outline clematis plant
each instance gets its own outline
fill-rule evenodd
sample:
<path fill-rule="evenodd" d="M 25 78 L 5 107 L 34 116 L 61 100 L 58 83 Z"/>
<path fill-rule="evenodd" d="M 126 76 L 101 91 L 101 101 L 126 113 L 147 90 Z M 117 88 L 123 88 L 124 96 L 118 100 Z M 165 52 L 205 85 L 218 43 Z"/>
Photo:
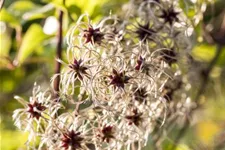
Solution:
<path fill-rule="evenodd" d="M 154 136 L 160 130 L 167 130 L 161 126 L 167 126 L 167 119 L 178 118 L 180 114 L 188 112 L 191 106 L 185 104 L 190 101 L 185 86 L 188 84 L 180 67 L 179 63 L 182 63 L 181 58 L 188 58 L 190 50 L 189 37 L 185 34 L 189 25 L 187 19 L 179 7 L 178 0 L 144 0 L 134 1 L 132 0 L 125 6 L 124 15 L 119 16 L 113 15 L 103 18 L 98 24 L 93 24 L 87 14 L 81 15 L 76 24 L 67 34 L 67 57 L 63 60 L 56 60 L 65 66 L 60 73 L 53 76 L 51 81 L 53 83 L 56 77 L 60 76 L 60 81 L 57 102 L 51 88 L 43 93 L 35 84 L 33 95 L 30 102 L 26 102 L 20 98 L 16 97 L 24 105 L 24 109 L 15 110 L 13 117 L 16 126 L 23 130 L 29 131 L 30 137 L 26 146 L 31 147 L 29 143 L 36 139 L 40 139 L 37 149 L 47 149 L 82 150 L 86 149 L 97 150 L 118 150 L 127 149 L 140 150 L 147 145 L 149 138 Z M 179 111 L 182 106 L 182 113 Z"/>

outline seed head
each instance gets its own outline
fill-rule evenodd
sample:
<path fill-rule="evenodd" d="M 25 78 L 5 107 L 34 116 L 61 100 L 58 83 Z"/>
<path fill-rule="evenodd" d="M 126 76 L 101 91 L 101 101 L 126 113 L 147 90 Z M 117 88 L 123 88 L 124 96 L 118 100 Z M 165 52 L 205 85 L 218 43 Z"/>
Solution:
<path fill-rule="evenodd" d="M 108 143 L 110 142 L 111 141 L 109 140 L 114 138 L 114 137 L 113 133 L 114 135 L 113 126 L 109 125 L 104 125 L 102 129 L 101 130 L 101 134 L 97 135 L 100 137 L 101 137 L 102 141 L 104 141 Z"/>
<path fill-rule="evenodd" d="M 109 78 L 111 79 L 110 84 L 113 85 L 115 86 L 113 87 L 124 88 L 124 85 L 129 82 L 130 77 L 126 76 L 124 71 L 123 73 L 123 71 L 119 73 L 114 69 L 113 70 L 113 75 L 110 75 Z"/>
<path fill-rule="evenodd" d="M 134 93 L 134 99 L 139 102 L 143 102 L 147 97 L 148 96 L 147 92 L 145 88 L 139 88 L 141 89 L 137 89 Z"/>
<path fill-rule="evenodd" d="M 80 148 L 81 148 L 81 143 L 83 140 L 84 139 L 80 136 L 80 132 L 76 132 L 73 130 L 71 131 L 70 131 L 66 133 L 63 134 L 63 138 L 61 140 L 62 144 L 61 147 L 62 147 L 66 150 L 73 149 L 71 150 L 76 150 Z"/>
<path fill-rule="evenodd" d="M 173 50 L 175 49 L 168 49 L 170 50 L 166 49 L 162 51 L 161 54 L 162 57 L 164 61 L 170 65 L 177 62 L 177 53 Z"/>
<path fill-rule="evenodd" d="M 141 119 L 142 113 L 138 113 L 138 110 L 136 109 L 135 108 L 132 112 L 134 113 L 132 115 L 128 115 L 124 118 L 128 119 L 129 123 L 129 125 L 134 124 L 137 126 L 139 125 L 142 119 L 142 117 Z"/>
<path fill-rule="evenodd" d="M 151 28 L 150 27 L 149 22 L 143 25 L 139 24 L 138 25 L 138 29 L 137 27 L 136 33 L 141 41 L 147 42 L 145 41 L 149 40 L 153 40 L 152 37 L 153 34 L 157 32 Z"/>
<path fill-rule="evenodd" d="M 164 19 L 165 24 L 166 23 L 169 23 L 171 26 L 174 22 L 178 22 L 179 20 L 177 16 L 178 16 L 179 12 L 176 12 L 172 6 L 170 8 L 166 10 L 167 9 L 162 10 L 162 15 L 158 16 L 163 19 Z"/>
<path fill-rule="evenodd" d="M 81 75 L 87 75 L 86 69 L 87 71 L 88 68 L 84 66 L 82 66 L 81 62 L 82 64 L 82 60 L 81 59 L 77 61 L 78 60 L 74 59 L 73 63 L 69 65 L 69 69 L 70 68 L 76 72 L 76 77 L 77 77 L 81 80 L 83 80 L 83 76 Z"/>
<path fill-rule="evenodd" d="M 94 29 L 92 26 L 88 26 L 90 27 L 86 30 L 84 30 L 84 34 L 83 36 L 85 39 L 85 43 L 89 43 L 90 42 L 92 44 L 96 44 L 94 43 L 100 44 L 103 37 L 103 33 L 101 33 L 99 28 Z"/>
<path fill-rule="evenodd" d="M 28 108 L 27 112 L 31 114 L 29 115 L 33 118 L 39 119 L 41 115 L 41 112 L 45 110 L 46 108 L 46 107 L 42 105 L 42 104 L 35 101 L 32 103 L 28 104 Z"/>

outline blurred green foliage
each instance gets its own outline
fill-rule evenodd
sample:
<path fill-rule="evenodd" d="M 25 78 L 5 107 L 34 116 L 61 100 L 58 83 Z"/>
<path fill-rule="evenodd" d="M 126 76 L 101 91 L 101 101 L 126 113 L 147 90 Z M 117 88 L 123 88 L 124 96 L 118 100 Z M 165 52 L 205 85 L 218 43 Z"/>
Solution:
<path fill-rule="evenodd" d="M 57 30 L 50 33 L 45 32 L 44 28 L 47 24 L 48 17 L 51 17 L 57 20 L 59 14 L 59 10 L 63 10 L 64 14 L 63 27 L 63 31 L 64 37 L 68 30 L 76 21 L 79 16 L 84 13 L 89 13 L 93 21 L 99 20 L 102 16 L 118 12 L 122 4 L 129 0 L 67 0 L 64 6 L 62 0 L 19 0 L 15 1 L 11 0 L 5 0 L 4 6 L 0 13 L 0 84 L 0 88 L 1 136 L 1 150 L 14 150 L 20 147 L 25 148 L 24 144 L 26 141 L 27 135 L 15 130 L 11 117 L 14 110 L 21 106 L 13 98 L 14 95 L 20 95 L 27 98 L 30 95 L 33 84 L 36 81 L 44 87 L 48 87 L 50 78 L 52 76 L 54 67 L 56 46 L 56 38 Z M 224 48 L 217 62 L 217 68 L 213 71 L 212 80 L 209 88 L 213 88 L 205 98 L 206 107 L 200 123 L 190 129 L 185 139 L 185 144 L 178 145 L 177 150 L 189 150 L 188 144 L 193 143 L 196 145 L 199 143 L 210 145 L 212 136 L 218 134 L 221 129 L 224 129 L 225 119 L 225 107 L 224 92 L 218 92 L 218 90 L 224 90 L 225 76 L 225 48 Z M 192 54 L 195 59 L 201 62 L 207 62 L 211 61 L 215 54 L 216 48 L 216 43 L 210 43 L 205 40 L 198 40 L 203 38 L 203 30 L 202 26 L 205 22 L 201 22 L 195 29 L 196 33 L 195 38 L 196 39 Z M 195 6 L 192 6 L 190 1 L 181 0 L 181 5 L 188 17 L 192 18 L 195 14 Z M 219 8 L 213 16 L 208 10 L 205 19 L 207 22 L 212 18 L 220 15 L 224 10 L 220 7 L 225 5 L 223 0 L 218 0 L 216 6 Z M 164 143 L 164 149 L 173 144 L 169 138 Z M 49 23 L 51 28 L 58 25 L 54 21 Z M 66 49 L 65 41 L 62 49 Z M 189 5 L 188 11 L 186 8 L 187 2 Z M 211 95 L 218 95 L 216 98 Z M 149 146 L 144 149 L 149 149 Z"/>
<path fill-rule="evenodd" d="M 197 45 L 193 48 L 192 53 L 195 58 L 200 61 L 208 62 L 215 56 L 216 50 L 216 45 L 202 44 L 198 44 L 200 45 Z M 217 65 L 221 66 L 222 68 L 225 64 L 225 48 L 223 48 L 222 53 L 220 55 L 218 60 L 217 61 Z"/>

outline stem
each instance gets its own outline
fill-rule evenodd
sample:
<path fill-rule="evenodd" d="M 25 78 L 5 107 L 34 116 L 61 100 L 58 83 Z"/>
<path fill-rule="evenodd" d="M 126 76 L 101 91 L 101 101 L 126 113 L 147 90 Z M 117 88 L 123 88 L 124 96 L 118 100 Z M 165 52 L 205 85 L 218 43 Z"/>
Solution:
<path fill-rule="evenodd" d="M 209 80 L 210 74 L 218 59 L 222 51 L 222 45 L 217 45 L 216 53 L 214 57 L 207 68 L 206 69 L 203 74 L 203 80 L 199 90 L 195 98 L 195 100 L 197 104 L 196 108 L 193 109 L 190 113 L 190 114 L 194 112 L 194 110 L 195 110 L 200 106 L 199 101 L 201 95 L 204 94 L 205 89 Z M 187 116 L 185 116 L 185 120 L 184 125 L 180 130 L 176 137 L 174 141 L 174 145 L 172 146 L 170 150 L 172 150 L 176 149 L 177 145 L 182 137 L 183 137 L 187 130 L 190 124 L 190 121 L 189 121 Z"/>
<path fill-rule="evenodd" d="M 63 12 L 61 9 L 59 12 L 59 28 L 57 36 L 58 41 L 57 44 L 56 57 L 59 59 L 63 58 L 62 57 L 62 46 L 63 34 L 62 36 L 63 32 L 62 34 L 63 30 Z M 54 96 L 58 97 L 59 88 L 60 84 L 60 75 L 58 75 L 54 81 L 54 89 L 56 93 L 56 95 Z M 61 64 L 60 62 L 56 61 L 55 68 L 55 74 L 60 74 Z M 63 0 L 63 5 L 65 2 L 65 0 Z"/>
<path fill-rule="evenodd" d="M 2 10 L 5 0 L 1 0 L 0 5 L 0 12 Z"/>

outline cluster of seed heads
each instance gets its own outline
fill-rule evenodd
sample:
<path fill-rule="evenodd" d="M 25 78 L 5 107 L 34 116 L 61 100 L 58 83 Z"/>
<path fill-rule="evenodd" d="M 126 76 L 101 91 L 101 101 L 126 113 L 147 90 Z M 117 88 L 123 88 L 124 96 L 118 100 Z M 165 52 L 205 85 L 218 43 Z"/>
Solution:
<path fill-rule="evenodd" d="M 186 56 L 191 48 L 189 38 L 186 34 L 188 26 L 190 27 L 186 18 L 179 7 L 178 1 L 160 0 L 140 0 L 136 1 L 131 1 L 123 7 L 125 13 L 120 16 L 111 15 L 104 18 L 97 24 L 92 23 L 87 14 L 80 16 L 75 26 L 71 28 L 67 35 L 67 42 L 68 46 L 65 61 L 57 59 L 64 67 L 60 74 L 53 75 L 52 84 L 58 75 L 60 78 L 60 85 L 57 97 L 53 96 L 51 90 L 41 91 L 40 87 L 35 84 L 32 96 L 29 103 L 19 97 L 15 97 L 24 105 L 25 108 L 15 110 L 13 117 L 18 128 L 29 132 L 28 146 L 35 149 L 49 149 L 82 150 L 86 149 L 97 150 L 102 150 L 106 149 L 111 150 L 130 149 L 134 148 L 139 150 L 146 145 L 149 137 L 153 136 L 152 133 L 156 128 L 166 125 L 167 117 L 174 116 L 183 113 L 189 109 L 186 103 L 188 99 L 185 88 L 186 83 L 183 78 L 182 72 L 179 64 L 185 62 L 180 61 Z M 39 142 L 38 146 L 34 145 Z"/>

